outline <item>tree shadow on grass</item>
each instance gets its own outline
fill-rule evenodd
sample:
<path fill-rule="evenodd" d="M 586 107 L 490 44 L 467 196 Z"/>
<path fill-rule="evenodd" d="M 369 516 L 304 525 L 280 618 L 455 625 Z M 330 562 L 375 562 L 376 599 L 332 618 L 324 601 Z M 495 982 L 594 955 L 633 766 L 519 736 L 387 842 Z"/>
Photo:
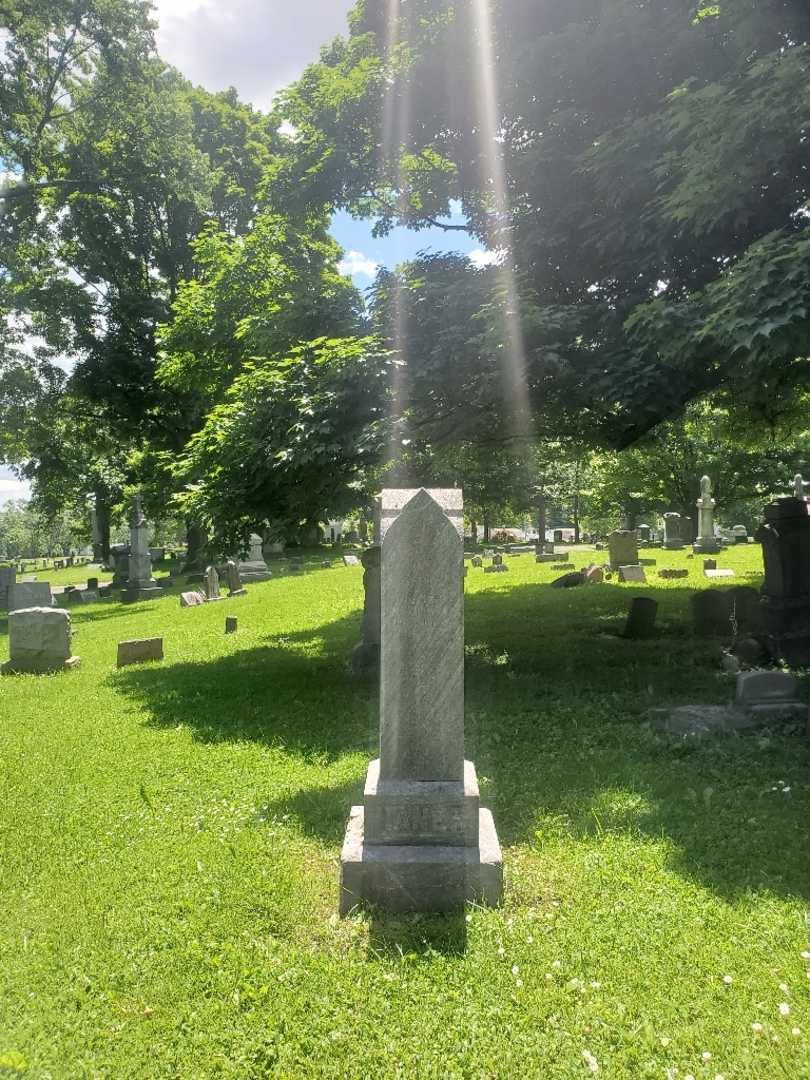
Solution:
<path fill-rule="evenodd" d="M 669 840 L 668 865 L 731 901 L 763 887 L 777 894 L 810 898 L 810 865 L 806 857 L 810 800 L 803 780 L 810 760 L 808 741 L 786 731 L 715 739 L 691 745 L 651 732 L 645 718 L 650 706 L 694 702 L 719 703 L 731 700 L 734 683 L 719 673 L 719 643 L 691 636 L 687 588 L 634 589 L 593 586 L 577 590 L 555 591 L 546 584 L 529 584 L 467 595 L 466 755 L 476 761 L 484 803 L 492 807 L 503 845 L 593 841 L 607 835 Z M 210 662 L 128 669 L 110 677 L 119 691 L 142 704 L 154 726 L 188 725 L 204 742 L 253 739 L 329 761 L 350 750 L 375 754 L 378 740 L 376 689 L 351 679 L 345 667 L 360 626 L 358 614 Z M 268 802 L 267 813 L 291 818 L 304 831 L 338 847 L 352 803 L 361 799 L 363 775 L 354 782 L 303 789 Z M 652 642 L 632 642 L 610 633 L 636 594 L 660 599 L 664 636 Z"/>
<path fill-rule="evenodd" d="M 345 670 L 349 643 L 358 632 L 359 616 L 353 615 L 319 628 L 271 638 L 266 645 L 238 651 L 213 660 L 127 668 L 107 676 L 116 691 L 141 705 L 151 726 L 167 728 L 188 727 L 201 742 L 255 741 L 288 749 L 326 763 L 349 751 L 368 751 L 377 743 L 378 729 L 376 698 L 368 684 L 353 681 Z"/>
<path fill-rule="evenodd" d="M 730 702 L 735 684 L 719 670 L 721 642 L 692 635 L 688 599 L 695 589 L 651 586 L 638 590 L 592 587 L 562 593 L 540 583 L 466 596 L 466 755 L 476 761 L 484 803 L 492 807 L 502 843 L 541 846 L 569 836 L 573 841 L 609 835 L 670 840 L 669 866 L 731 900 L 763 887 L 779 895 L 810 896 L 810 867 L 806 858 L 810 801 L 802 781 L 810 760 L 808 740 L 791 728 L 689 744 L 651 731 L 646 710 L 662 704 Z M 339 844 L 350 804 L 360 798 L 362 779 L 356 785 L 305 790 L 279 801 L 278 809 L 330 843 Z M 662 637 L 646 642 L 628 641 L 615 633 L 633 596 L 652 595 L 661 605 Z"/>

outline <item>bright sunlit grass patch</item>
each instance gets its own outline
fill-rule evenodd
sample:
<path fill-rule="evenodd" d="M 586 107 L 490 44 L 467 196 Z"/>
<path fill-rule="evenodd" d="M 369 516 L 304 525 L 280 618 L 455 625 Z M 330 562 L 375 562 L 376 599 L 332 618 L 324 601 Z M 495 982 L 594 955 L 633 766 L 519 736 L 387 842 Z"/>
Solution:
<path fill-rule="evenodd" d="M 360 632 L 361 569 L 317 569 L 251 586 L 248 597 L 181 611 L 176 596 L 130 607 L 111 602 L 73 610 L 82 669 L 64 676 L 0 680 L 0 903 L 0 1075 L 146 1077 L 685 1077 L 799 1077 L 810 1074 L 810 923 L 808 743 L 795 735 L 759 735 L 686 746 L 652 733 L 643 721 L 650 704 L 729 700 L 733 684 L 718 672 L 719 645 L 691 637 L 687 597 L 706 584 L 699 559 L 652 550 L 660 565 L 689 566 L 689 579 L 661 581 L 650 567 L 647 587 L 606 584 L 561 592 L 547 588 L 556 573 L 523 554 L 501 576 L 470 569 L 467 581 L 467 740 L 503 842 L 507 880 L 505 908 L 442 918 L 336 917 L 338 856 L 348 810 L 360 791 L 378 725 L 374 690 L 347 677 L 345 661 Z M 632 595 L 659 599 L 661 635 L 640 645 L 615 636 Z M 115 671 L 116 641 L 158 634 L 165 638 L 165 662 Z M 762 569 L 754 545 L 720 555 L 742 583 Z M 225 615 L 238 615 L 239 632 L 224 636 Z M 574 553 L 575 565 L 600 557 Z"/>

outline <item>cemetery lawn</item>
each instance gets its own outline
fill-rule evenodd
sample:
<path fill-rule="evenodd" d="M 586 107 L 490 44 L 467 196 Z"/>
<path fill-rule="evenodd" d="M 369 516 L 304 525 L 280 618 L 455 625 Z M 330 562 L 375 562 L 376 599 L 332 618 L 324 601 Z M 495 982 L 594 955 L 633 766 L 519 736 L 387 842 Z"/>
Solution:
<path fill-rule="evenodd" d="M 346 659 L 360 632 L 361 569 L 319 569 L 320 554 L 304 575 L 277 574 L 241 598 L 181 611 L 176 596 L 130 606 L 109 602 L 72 609 L 81 670 L 65 675 L 0 679 L 0 1076 L 49 1078 L 578 1078 L 799 1078 L 810 1074 L 810 747 L 801 733 L 785 731 L 687 745 L 652 732 L 643 720 L 651 704 L 729 701 L 734 684 L 718 671 L 719 643 L 692 638 L 687 597 L 706 583 L 699 558 L 651 550 L 662 566 L 690 566 L 690 578 L 638 585 L 600 584 L 567 591 L 547 588 L 556 573 L 527 554 L 508 560 L 508 575 L 469 570 L 466 604 L 468 756 L 474 758 L 505 849 L 505 907 L 440 918 L 336 917 L 339 850 L 350 805 L 358 800 L 378 731 L 374 691 L 346 676 Z M 635 644 L 617 636 L 628 601 L 639 594 L 660 600 L 660 635 Z M 155 634 L 165 637 L 165 662 L 115 671 L 116 642 Z M 759 583 L 760 549 L 753 545 L 718 555 L 718 565 L 737 569 L 736 583 Z M 222 634 L 226 614 L 240 618 L 236 635 Z M 7 658 L 6 623 L 0 622 L 0 658 Z"/>

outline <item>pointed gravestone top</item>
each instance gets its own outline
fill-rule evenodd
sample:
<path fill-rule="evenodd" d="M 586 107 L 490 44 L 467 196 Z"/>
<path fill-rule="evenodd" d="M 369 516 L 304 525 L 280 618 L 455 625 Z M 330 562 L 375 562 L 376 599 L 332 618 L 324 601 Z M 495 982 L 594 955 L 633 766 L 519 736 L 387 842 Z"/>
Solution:
<path fill-rule="evenodd" d="M 461 781 L 464 773 L 463 587 L 462 492 L 455 489 L 384 490 L 381 497 L 382 565 L 381 685 L 380 694 L 381 733 L 380 778 L 425 781 Z"/>

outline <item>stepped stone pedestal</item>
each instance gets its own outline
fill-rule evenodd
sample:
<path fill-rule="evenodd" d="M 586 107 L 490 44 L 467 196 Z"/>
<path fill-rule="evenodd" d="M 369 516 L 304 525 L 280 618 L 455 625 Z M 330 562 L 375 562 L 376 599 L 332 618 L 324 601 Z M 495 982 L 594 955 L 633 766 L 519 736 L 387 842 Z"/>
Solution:
<path fill-rule="evenodd" d="M 450 910 L 469 902 L 497 905 L 502 897 L 502 856 L 491 812 L 481 807 L 475 766 L 464 758 L 462 516 L 462 499 L 460 490 L 384 490 L 381 503 L 380 757 L 369 766 L 362 806 L 352 806 L 341 858 L 340 910 L 344 915 L 360 904 L 370 904 L 393 912 Z"/>

